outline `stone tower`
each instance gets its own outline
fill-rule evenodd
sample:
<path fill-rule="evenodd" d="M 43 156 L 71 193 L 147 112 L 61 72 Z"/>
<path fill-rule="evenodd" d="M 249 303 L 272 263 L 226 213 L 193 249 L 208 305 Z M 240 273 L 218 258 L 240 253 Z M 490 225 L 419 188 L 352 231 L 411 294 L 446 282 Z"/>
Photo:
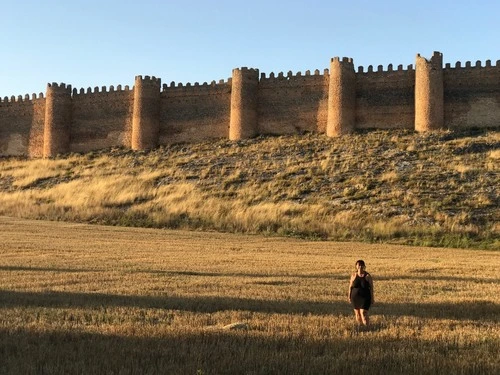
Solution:
<path fill-rule="evenodd" d="M 429 61 L 417 54 L 416 60 L 415 81 L 415 131 L 422 132 L 436 130 L 444 128 L 444 91 L 442 63 L 443 59 L 442 54 L 438 52 L 434 52 L 433 56 Z"/>
<path fill-rule="evenodd" d="M 135 78 L 134 93 L 133 115 L 132 122 L 132 135 L 131 146 L 133 150 L 146 150 L 154 148 L 158 146 L 160 125 L 160 94 L 161 78 L 136 76 Z"/>
<path fill-rule="evenodd" d="M 237 140 L 251 138 L 257 135 L 258 131 L 257 105 L 259 78 L 259 71 L 256 69 L 249 69 L 245 67 L 239 69 L 233 69 L 232 74 L 231 105 L 230 115 L 229 136 L 229 140 Z"/>
<path fill-rule="evenodd" d="M 45 107 L 44 134 L 43 153 L 43 157 L 52 157 L 62 153 L 66 153 L 70 151 L 70 127 L 72 115 L 72 109 L 71 86 L 67 86 L 63 83 L 59 85 L 57 83 L 47 84 Z"/>
<path fill-rule="evenodd" d="M 330 71 L 328 99 L 328 106 L 327 125 L 326 132 L 328 137 L 335 137 L 350 133 L 355 129 L 356 75 L 354 69 L 353 60 L 350 58 L 344 58 L 341 60 L 337 57 L 331 59 L 330 66 Z"/>

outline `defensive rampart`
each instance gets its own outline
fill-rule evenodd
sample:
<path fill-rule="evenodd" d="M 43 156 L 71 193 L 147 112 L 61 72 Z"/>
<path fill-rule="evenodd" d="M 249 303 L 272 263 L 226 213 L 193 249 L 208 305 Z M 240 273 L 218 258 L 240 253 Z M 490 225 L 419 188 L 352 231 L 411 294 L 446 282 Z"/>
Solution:
<path fill-rule="evenodd" d="M 475 127 L 500 127 L 500 60 L 493 64 L 489 61 L 443 66 L 442 53 L 435 52 L 429 60 L 417 55 L 415 67 L 389 66 L 385 69 L 381 66 L 355 69 L 351 58 L 332 58 L 329 69 L 285 74 L 261 73 L 256 69 L 241 68 L 233 70 L 231 78 L 208 84 L 162 84 L 160 78 L 136 76 L 133 88 L 117 86 L 78 90 L 64 84 L 49 83 L 45 94 L 0 98 L 0 155 L 27 155 L 33 157 L 49 157 L 68 152 L 85 152 L 122 145 L 140 151 L 171 143 L 200 141 L 221 138 L 236 140 L 248 138 L 261 134 L 299 134 L 305 132 L 319 132 L 331 137 L 342 136 L 358 129 L 414 129 L 419 132 L 436 130 Z"/>
<path fill-rule="evenodd" d="M 231 96 L 231 79 L 226 81 L 222 80 L 217 83 L 214 81 L 210 84 L 206 83 L 193 85 L 189 84 L 184 85 L 171 82 L 169 86 L 164 84 L 160 97 L 160 125 L 159 144 L 186 142 L 195 142 L 204 140 L 228 137 L 229 131 Z"/>

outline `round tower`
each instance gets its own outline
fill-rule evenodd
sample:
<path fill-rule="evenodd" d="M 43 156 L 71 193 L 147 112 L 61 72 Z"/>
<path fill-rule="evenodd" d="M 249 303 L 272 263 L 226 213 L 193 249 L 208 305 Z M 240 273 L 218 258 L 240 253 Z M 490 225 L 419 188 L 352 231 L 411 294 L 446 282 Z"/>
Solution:
<path fill-rule="evenodd" d="M 67 86 L 63 83 L 59 85 L 56 83 L 49 83 L 46 90 L 45 111 L 44 134 L 43 157 L 52 157 L 58 154 L 66 153 L 70 151 L 70 127 L 72 115 L 71 85 Z"/>
<path fill-rule="evenodd" d="M 331 59 L 330 68 L 328 103 L 328 111 L 326 132 L 328 137 L 335 137 L 350 133 L 355 129 L 356 76 L 352 58 L 344 58 L 341 60 L 337 57 Z"/>
<path fill-rule="evenodd" d="M 443 59 L 442 54 L 438 52 L 434 52 L 433 56 L 429 61 L 417 54 L 416 60 L 415 81 L 415 131 L 422 132 L 442 129 L 444 126 L 444 91 L 442 63 Z"/>
<path fill-rule="evenodd" d="M 229 135 L 229 140 L 236 140 L 252 138 L 257 135 L 258 131 L 257 102 L 258 95 L 259 73 L 258 69 L 249 69 L 244 67 L 240 69 L 233 69 L 232 74 L 231 103 Z"/>
<path fill-rule="evenodd" d="M 133 150 L 145 150 L 154 148 L 158 146 L 160 125 L 160 95 L 161 79 L 147 76 L 135 76 L 134 95 L 131 146 Z"/>

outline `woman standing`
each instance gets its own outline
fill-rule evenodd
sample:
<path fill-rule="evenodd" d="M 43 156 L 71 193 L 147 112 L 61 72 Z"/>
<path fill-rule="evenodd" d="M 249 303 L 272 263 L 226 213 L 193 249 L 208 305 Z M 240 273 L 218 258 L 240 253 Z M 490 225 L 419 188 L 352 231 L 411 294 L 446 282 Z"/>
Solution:
<path fill-rule="evenodd" d="M 356 263 L 356 272 L 351 275 L 348 296 L 349 302 L 353 305 L 356 319 L 359 324 L 362 324 L 368 327 L 369 321 L 368 311 L 371 305 L 375 302 L 374 295 L 373 281 L 371 275 L 366 270 L 365 262 L 359 259 Z"/>

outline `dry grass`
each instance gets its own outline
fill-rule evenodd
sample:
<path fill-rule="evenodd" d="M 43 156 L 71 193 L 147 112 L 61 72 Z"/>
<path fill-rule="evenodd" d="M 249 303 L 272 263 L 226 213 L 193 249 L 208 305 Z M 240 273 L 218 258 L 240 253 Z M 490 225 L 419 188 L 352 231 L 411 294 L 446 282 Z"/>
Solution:
<path fill-rule="evenodd" d="M 25 160 L 14 158 L 0 160 L 0 215 L 32 218 L 133 226 L 212 230 L 227 232 L 260 233 L 337 240 L 352 240 L 417 245 L 494 249 L 500 248 L 498 226 L 500 198 L 500 168 L 497 162 L 500 145 L 498 131 L 444 132 L 421 135 L 406 131 L 376 131 L 351 135 L 332 140 L 322 135 L 307 134 L 299 136 L 263 137 L 242 142 L 216 141 L 188 145 L 182 144 L 167 146 L 148 152 L 137 152 L 121 149 L 115 149 L 81 155 L 68 155 L 52 160 Z"/>
<path fill-rule="evenodd" d="M 318 374 L 433 374 L 437 373 L 494 374 L 500 371 L 498 325 L 500 321 L 500 306 L 497 300 L 499 285 L 497 270 L 500 266 L 500 253 L 491 251 L 403 247 L 392 245 L 324 242 L 226 234 L 96 226 L 0 218 L 1 235 L 0 248 L 0 373 L 5 374 Z M 349 275 L 357 258 L 364 258 L 375 281 L 377 302 L 372 309 L 372 328 L 364 330 L 356 327 L 346 297 Z M 223 330 L 230 323 L 244 323 L 245 330 Z"/>
<path fill-rule="evenodd" d="M 500 150 L 494 150 L 489 153 L 489 157 L 492 159 L 496 160 L 500 159 Z"/>

